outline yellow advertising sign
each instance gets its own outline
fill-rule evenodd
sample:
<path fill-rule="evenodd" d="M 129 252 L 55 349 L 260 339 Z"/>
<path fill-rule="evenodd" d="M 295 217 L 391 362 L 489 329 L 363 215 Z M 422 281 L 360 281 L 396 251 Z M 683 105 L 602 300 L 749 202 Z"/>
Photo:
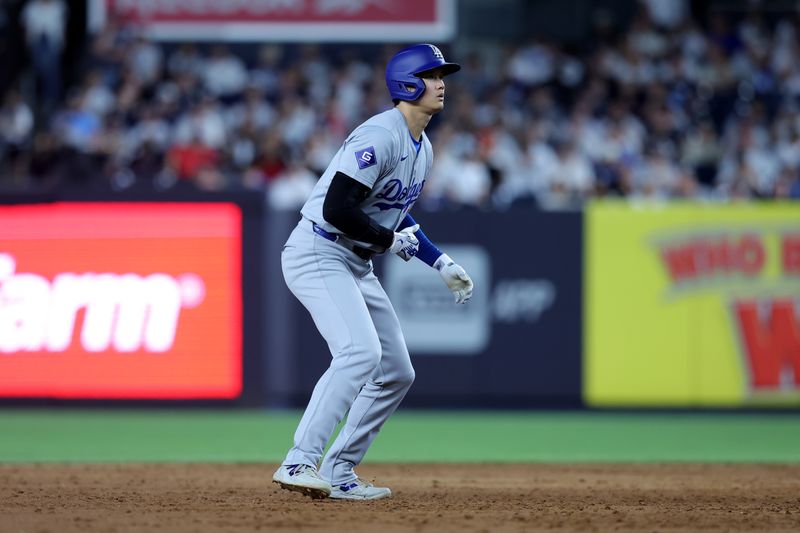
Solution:
<path fill-rule="evenodd" d="M 641 206 L 636 204 L 597 202 L 586 208 L 584 393 L 587 406 L 689 406 L 800 405 L 800 204 L 758 204 L 720 205 L 679 204 Z"/>

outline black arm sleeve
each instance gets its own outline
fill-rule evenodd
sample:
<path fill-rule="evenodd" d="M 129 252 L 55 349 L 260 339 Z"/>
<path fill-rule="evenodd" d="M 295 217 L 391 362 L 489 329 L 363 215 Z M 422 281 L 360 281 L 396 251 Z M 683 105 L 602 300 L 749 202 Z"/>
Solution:
<path fill-rule="evenodd" d="M 356 240 L 373 244 L 386 248 L 390 247 L 394 239 L 394 232 L 374 221 L 361 209 L 360 205 L 370 192 L 369 188 L 341 172 L 337 172 L 332 180 L 323 204 L 323 216 L 326 221 L 342 232 L 348 237 Z"/>

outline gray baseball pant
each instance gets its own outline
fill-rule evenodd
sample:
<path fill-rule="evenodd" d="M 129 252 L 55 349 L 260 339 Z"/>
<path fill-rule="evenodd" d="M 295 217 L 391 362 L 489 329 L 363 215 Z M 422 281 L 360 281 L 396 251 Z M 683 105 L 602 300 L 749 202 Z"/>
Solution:
<path fill-rule="evenodd" d="M 330 366 L 317 383 L 294 436 L 294 443 L 282 464 L 305 464 L 317 467 L 325 448 L 337 425 L 349 411 L 346 422 L 330 448 L 320 468 L 320 475 L 336 486 L 356 479 L 354 468 L 360 463 L 383 424 L 396 409 L 413 382 L 415 375 L 397 316 L 373 269 L 371 261 L 364 261 L 349 250 L 314 233 L 310 221 L 302 218 L 285 244 L 282 254 L 282 269 L 287 286 L 310 313 L 317 328 L 327 342 L 332 358 Z"/>

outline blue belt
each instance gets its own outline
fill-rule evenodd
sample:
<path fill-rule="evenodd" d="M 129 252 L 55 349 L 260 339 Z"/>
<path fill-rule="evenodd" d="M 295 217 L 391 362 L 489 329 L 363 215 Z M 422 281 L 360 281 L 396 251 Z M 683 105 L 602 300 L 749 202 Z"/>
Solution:
<path fill-rule="evenodd" d="M 312 222 L 312 228 L 315 233 L 328 240 L 337 243 L 356 254 L 357 256 L 366 261 L 370 260 L 374 254 L 373 251 L 363 247 L 355 245 L 340 239 L 338 234 L 328 232 L 317 225 L 316 223 Z"/>
<path fill-rule="evenodd" d="M 312 222 L 313 231 L 322 237 L 328 240 L 336 243 L 338 239 L 338 235 L 328 232 L 321 228 L 316 223 Z"/>

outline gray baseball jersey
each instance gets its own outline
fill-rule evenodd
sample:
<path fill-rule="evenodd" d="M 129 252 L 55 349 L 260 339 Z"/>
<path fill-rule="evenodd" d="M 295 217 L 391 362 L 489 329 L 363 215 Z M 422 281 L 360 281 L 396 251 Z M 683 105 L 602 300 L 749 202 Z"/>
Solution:
<path fill-rule="evenodd" d="M 374 116 L 356 128 L 345 141 L 319 180 L 301 211 L 302 215 L 330 233 L 338 233 L 339 230 L 325 221 L 322 214 L 324 200 L 333 177 L 338 172 L 342 172 L 370 188 L 371 192 L 361 205 L 362 210 L 379 224 L 395 231 L 420 195 L 431 168 L 433 156 L 431 144 L 423 131 L 419 150 L 410 134 L 402 113 L 395 108 Z M 384 251 L 379 247 L 365 242 L 353 241 L 362 246 L 378 252 Z"/>

